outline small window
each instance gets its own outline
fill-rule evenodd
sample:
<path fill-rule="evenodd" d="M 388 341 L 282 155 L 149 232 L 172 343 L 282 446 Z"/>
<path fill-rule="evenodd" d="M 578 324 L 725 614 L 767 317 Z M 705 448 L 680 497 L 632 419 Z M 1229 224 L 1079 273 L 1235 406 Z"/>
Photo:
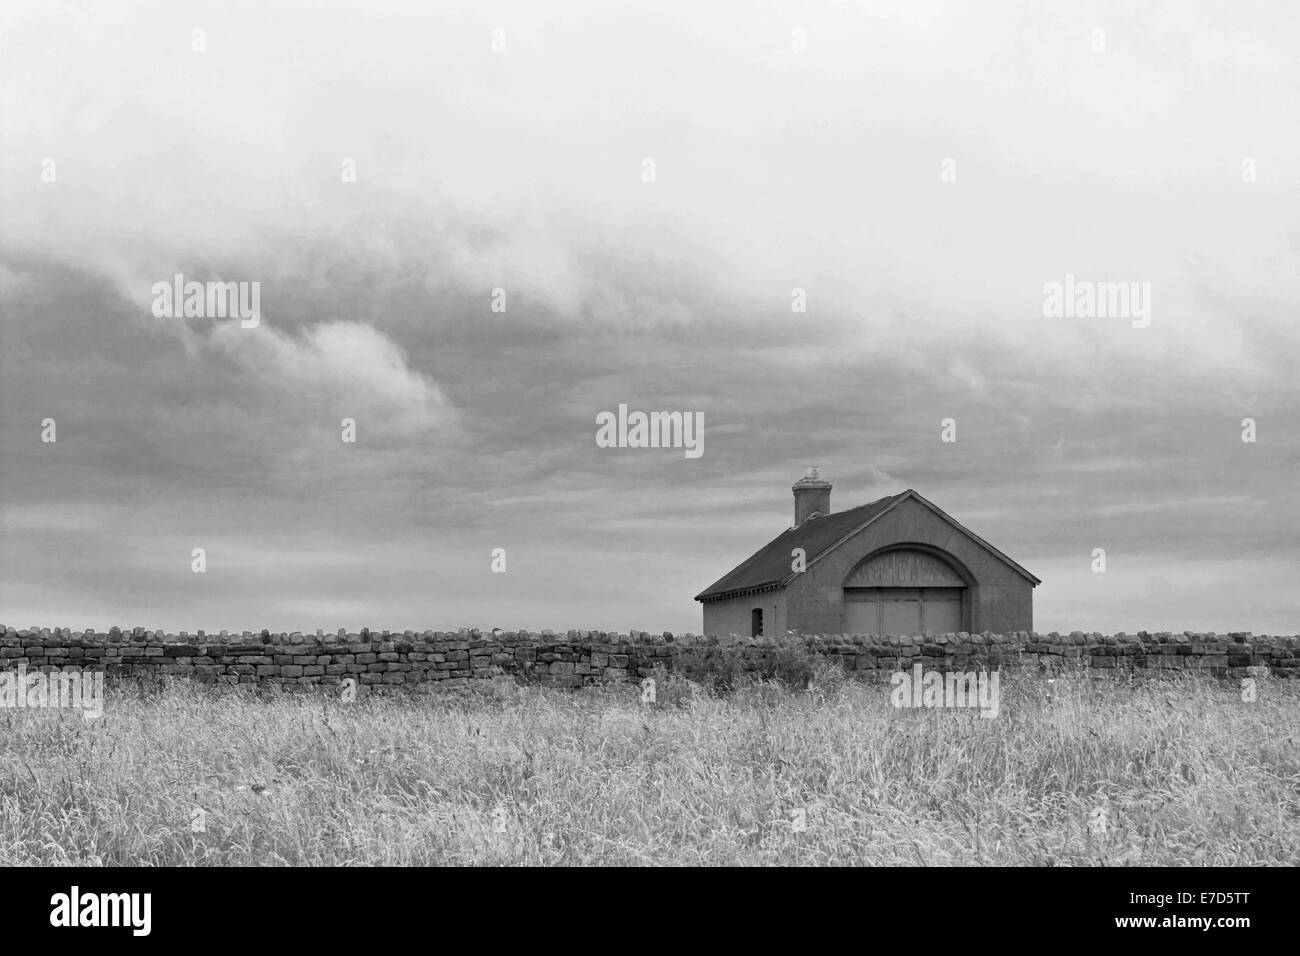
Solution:
<path fill-rule="evenodd" d="M 751 613 L 751 636 L 755 637 L 762 636 L 763 632 L 763 612 L 761 608 L 754 608 Z"/>

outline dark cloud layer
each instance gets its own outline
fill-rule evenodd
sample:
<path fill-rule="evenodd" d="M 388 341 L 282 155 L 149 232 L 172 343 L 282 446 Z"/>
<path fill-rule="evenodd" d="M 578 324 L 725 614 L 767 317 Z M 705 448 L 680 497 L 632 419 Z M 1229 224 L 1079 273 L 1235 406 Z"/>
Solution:
<path fill-rule="evenodd" d="M 0 621 L 101 627 L 119 623 L 190 629 L 498 626 L 699 629 L 693 595 L 790 523 L 790 483 L 814 463 L 834 481 L 837 508 L 914 487 L 1041 576 L 1035 619 L 1041 628 L 1300 631 L 1297 344 L 1297 194 L 1275 171 L 1300 160 L 1295 133 L 1278 128 L 1278 105 L 1297 92 L 1296 24 L 1227 34 L 1212 6 L 1156 25 L 1114 14 L 1109 61 L 1087 52 L 1093 24 L 968 13 L 920 4 L 808 14 L 809 53 L 789 58 L 790 23 L 778 15 L 642 10 L 641 48 L 617 44 L 623 19 L 575 23 L 516 7 L 405 26 L 397 5 L 362 28 L 346 14 L 279 23 L 306 78 L 263 65 L 268 35 L 239 14 L 113 11 L 96 24 L 33 11 L 8 23 L 4 76 L 43 108 L 8 101 L 0 162 Z M 174 275 L 261 282 L 263 323 L 153 317 L 150 287 Z M 1066 275 L 1153 282 L 1153 321 L 1044 319 L 1042 286 Z M 595 416 L 619 406 L 703 413 L 705 453 L 597 447 Z M 31 49 L 79 49 L 82 66 L 54 72 Z M 516 43 L 504 60 L 478 50 L 499 21 Z M 211 54 L 189 53 L 190 21 L 208 24 Z M 359 183 L 339 182 L 340 159 L 358 158 Z M 1241 183 L 1241 157 L 1257 156 L 1261 180 Z M 940 160 L 956 155 L 958 182 L 940 181 Z M 41 159 L 58 158 L 58 182 L 41 183 Z M 43 418 L 58 420 L 58 443 L 39 442 Z M 340 442 L 341 418 L 357 420 L 358 443 Z M 659 181 L 639 180 L 644 156 L 657 157 Z M 207 574 L 190 572 L 195 547 L 207 550 Z M 508 573 L 489 570 L 496 547 L 507 549 Z M 1244 417 L 1257 420 L 1258 442 L 1240 441 Z M 1107 574 L 1089 571 L 1097 547 L 1107 549 Z M 940 421 L 952 417 L 959 440 L 940 442 Z M 808 312 L 791 312 L 792 289 L 806 290 Z M 507 290 L 506 313 L 490 310 L 493 288 Z"/>

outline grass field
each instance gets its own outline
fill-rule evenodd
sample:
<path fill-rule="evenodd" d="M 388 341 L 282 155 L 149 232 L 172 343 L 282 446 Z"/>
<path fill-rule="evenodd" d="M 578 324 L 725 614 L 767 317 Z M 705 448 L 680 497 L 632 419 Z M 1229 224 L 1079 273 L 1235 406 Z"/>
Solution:
<path fill-rule="evenodd" d="M 983 720 L 973 712 L 891 708 L 888 685 L 863 685 L 824 669 L 806 691 L 756 684 L 717 698 L 678 678 L 661 678 L 653 709 L 632 685 L 575 692 L 497 682 L 479 692 L 343 702 L 331 696 L 258 692 L 180 684 L 158 689 L 111 687 L 103 718 L 88 722 L 76 711 L 0 711 L 0 864 L 252 864 L 256 865 L 473 864 L 1272 865 L 1300 863 L 1300 681 L 1263 680 L 1252 704 L 1230 683 L 1188 678 L 1134 685 L 1112 678 L 1003 676 L 999 717 Z"/>

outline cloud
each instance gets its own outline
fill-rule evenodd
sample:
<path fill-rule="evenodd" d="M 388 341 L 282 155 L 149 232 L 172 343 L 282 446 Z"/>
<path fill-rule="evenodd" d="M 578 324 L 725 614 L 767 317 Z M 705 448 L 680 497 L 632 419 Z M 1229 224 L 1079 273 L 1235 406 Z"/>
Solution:
<path fill-rule="evenodd" d="M 51 13 L 41 4 L 0 4 L 0 244 L 23 255 L 0 266 L 0 509 L 7 517 L 0 572 L 19 608 L 130 608 L 152 626 L 194 627 L 188 617 L 299 627 L 293 616 L 386 614 L 399 627 L 509 609 L 514 624 L 583 625 L 596 618 L 677 629 L 699 625 L 691 596 L 790 522 L 789 485 L 807 463 L 823 466 L 842 508 L 912 485 L 959 518 L 990 515 L 977 530 L 1049 580 L 1038 617 L 1049 628 L 1093 599 L 1077 562 L 1095 546 L 1144 555 L 1143 574 L 1175 582 L 1188 554 L 1295 556 L 1296 355 L 1300 206 L 1288 178 L 1300 162 L 1298 127 L 1277 121 L 1300 96 L 1300 18 L 1264 3 L 1230 17 L 1213 7 L 1111 10 L 1099 25 L 1087 10 L 908 2 L 823 4 L 790 10 L 684 0 L 573 1 L 563 13 L 527 1 L 437 9 L 423 1 L 202 8 L 146 1 Z M 704 413 L 708 451 L 700 461 L 594 447 L 594 414 L 622 403 Z M 152 317 L 150 286 L 178 272 L 197 280 L 262 281 L 262 326 Z M 1065 276 L 1153 282 L 1153 324 L 1043 318 L 1042 286 Z M 1293 604 L 1269 582 L 1244 627 L 1285 620 Z M 1178 616 L 1174 595 L 1133 585 L 1118 603 L 1154 602 L 1144 620 Z M 206 591 L 187 576 L 189 543 L 216 543 Z M 490 576 L 486 551 L 497 540 L 521 543 L 508 575 Z M 361 556 L 361 571 L 293 558 L 308 550 Z M 58 446 L 35 443 L 33 422 L 58 417 Z M 1259 418 L 1258 446 L 1237 440 L 1245 414 Z M 343 416 L 358 419 L 358 445 L 339 442 Z M 939 422 L 957 418 L 959 442 L 940 445 Z M 208 53 L 190 51 L 193 27 L 207 29 Z M 508 55 L 490 52 L 495 27 L 507 30 Z M 58 182 L 40 181 L 43 158 L 57 159 Z M 807 30 L 808 50 L 791 53 L 792 27 Z M 794 287 L 807 290 L 808 312 L 790 311 Z M 508 313 L 488 308 L 496 287 L 508 292 Z M 641 181 L 643 158 L 656 159 L 658 181 Z M 1258 182 L 1240 180 L 1244 157 L 1257 163 Z M 1091 51 L 1094 27 L 1106 29 L 1106 53 Z M 957 182 L 940 181 L 943 159 L 955 159 Z M 343 159 L 356 160 L 357 182 L 340 179 Z"/>
<path fill-rule="evenodd" d="M 14 270 L 4 263 L 0 263 L 0 302 L 13 297 L 27 286 L 27 277 L 20 272 Z"/>
<path fill-rule="evenodd" d="M 405 353 L 390 339 L 371 325 L 348 321 L 326 321 L 303 327 L 297 335 L 287 334 L 265 323 L 247 330 L 236 320 L 214 325 L 211 337 L 213 344 L 235 358 L 243 370 L 290 393 L 329 394 L 341 409 L 355 408 L 369 426 L 386 435 L 414 433 L 453 426 L 457 421 L 455 410 L 436 383 L 427 376 L 409 367 Z"/>

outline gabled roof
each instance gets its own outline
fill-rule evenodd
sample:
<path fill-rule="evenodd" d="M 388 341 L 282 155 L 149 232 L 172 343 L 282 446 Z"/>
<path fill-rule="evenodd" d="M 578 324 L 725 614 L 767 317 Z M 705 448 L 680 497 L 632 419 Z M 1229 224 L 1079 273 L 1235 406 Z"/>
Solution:
<path fill-rule="evenodd" d="M 797 527 L 789 528 L 695 598 L 701 600 L 719 597 L 732 592 L 765 589 L 783 585 L 796 573 L 791 570 L 791 553 L 794 548 L 803 548 L 808 562 L 832 549 L 839 542 L 883 513 L 902 496 L 894 494 L 855 508 L 807 519 Z"/>
<path fill-rule="evenodd" d="M 809 565 L 832 551 L 855 534 L 907 499 L 915 500 L 1036 585 L 1040 580 L 913 490 L 909 489 L 845 511 L 810 518 L 798 527 L 789 528 L 712 585 L 696 596 L 695 600 L 706 601 L 742 593 L 775 589 L 784 586 L 798 574 L 791 569 L 793 548 L 803 548 Z"/>

